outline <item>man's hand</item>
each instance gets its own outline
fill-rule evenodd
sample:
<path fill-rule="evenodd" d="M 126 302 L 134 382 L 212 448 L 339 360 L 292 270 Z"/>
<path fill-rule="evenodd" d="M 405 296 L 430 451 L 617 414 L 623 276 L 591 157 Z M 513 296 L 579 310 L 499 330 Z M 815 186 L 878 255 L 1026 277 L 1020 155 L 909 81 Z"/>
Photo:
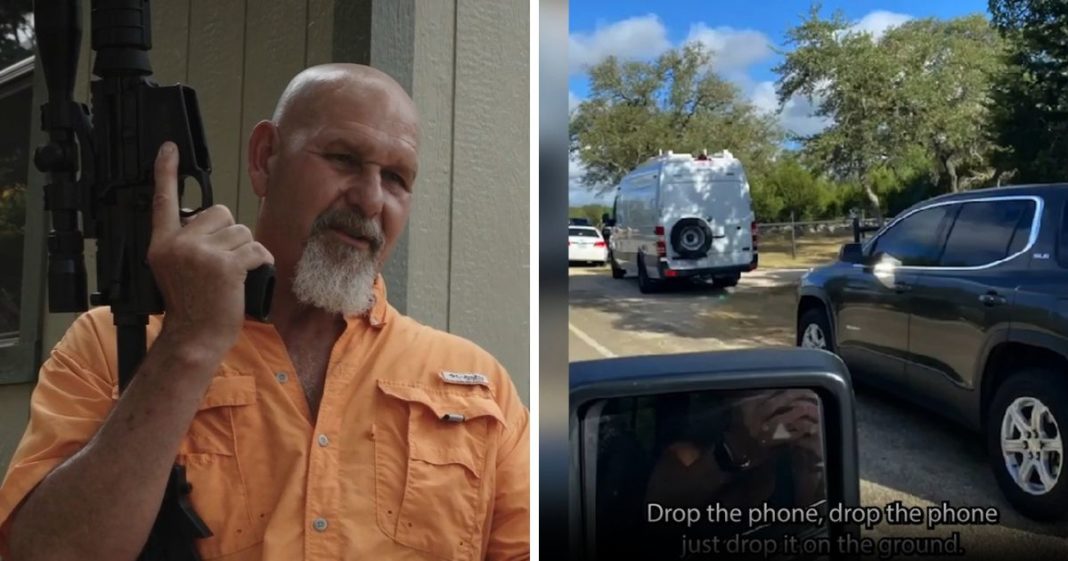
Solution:
<path fill-rule="evenodd" d="M 155 167 L 155 194 L 153 202 L 153 228 L 147 258 L 164 300 L 166 312 L 160 337 L 177 344 L 191 346 L 192 351 L 203 352 L 208 359 L 220 360 L 236 341 L 244 319 L 244 285 L 247 272 L 264 264 L 274 264 L 274 259 L 264 246 L 254 240 L 249 228 L 235 222 L 231 213 L 225 206 L 215 205 L 203 211 L 183 225 L 180 219 L 177 175 L 178 153 L 174 143 L 165 142 L 157 156 Z"/>
<path fill-rule="evenodd" d="M 787 445 L 805 449 L 819 457 L 823 457 L 820 429 L 820 410 L 818 398 L 807 390 L 779 390 L 757 397 L 747 399 L 735 406 L 730 427 L 724 439 L 734 452 L 746 456 L 755 467 L 768 459 L 775 450 Z"/>

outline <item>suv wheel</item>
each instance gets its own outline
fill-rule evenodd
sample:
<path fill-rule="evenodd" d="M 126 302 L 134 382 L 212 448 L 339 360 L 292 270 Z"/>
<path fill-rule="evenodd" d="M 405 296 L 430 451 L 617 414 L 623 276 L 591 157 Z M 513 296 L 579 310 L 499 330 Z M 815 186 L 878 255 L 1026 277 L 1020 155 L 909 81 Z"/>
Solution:
<path fill-rule="evenodd" d="M 830 323 L 825 311 L 818 308 L 812 308 L 805 312 L 799 321 L 797 335 L 797 345 L 804 348 L 813 348 L 833 352 L 833 335 L 830 328 Z"/>
<path fill-rule="evenodd" d="M 1068 382 L 1060 372 L 1045 368 L 1033 368 L 1022 371 L 1006 380 L 997 391 L 989 409 L 986 424 L 988 454 L 999 486 L 1008 500 L 1021 514 L 1036 520 L 1058 520 L 1068 513 L 1068 476 L 1063 473 L 1065 432 L 1068 428 Z"/>

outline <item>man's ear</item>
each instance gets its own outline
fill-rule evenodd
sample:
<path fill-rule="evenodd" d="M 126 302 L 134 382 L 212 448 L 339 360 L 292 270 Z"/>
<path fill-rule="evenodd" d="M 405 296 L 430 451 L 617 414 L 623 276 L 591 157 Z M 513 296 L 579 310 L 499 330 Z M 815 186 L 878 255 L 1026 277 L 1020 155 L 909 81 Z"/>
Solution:
<path fill-rule="evenodd" d="M 263 198 L 267 196 L 267 187 L 271 160 L 279 148 L 279 137 L 276 125 L 268 120 L 262 120 L 254 128 L 249 139 L 248 154 L 248 171 L 254 192 L 258 197 Z"/>

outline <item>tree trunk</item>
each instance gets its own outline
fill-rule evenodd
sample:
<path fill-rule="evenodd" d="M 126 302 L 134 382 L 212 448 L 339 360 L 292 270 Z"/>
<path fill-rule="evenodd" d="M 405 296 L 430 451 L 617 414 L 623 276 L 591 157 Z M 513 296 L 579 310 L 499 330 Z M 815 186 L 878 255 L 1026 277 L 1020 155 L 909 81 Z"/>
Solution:
<path fill-rule="evenodd" d="M 960 191 L 959 179 L 955 164 L 951 158 L 945 158 L 943 162 L 949 176 L 951 192 L 956 193 Z"/>
<path fill-rule="evenodd" d="M 870 203 L 875 216 L 880 226 L 883 224 L 883 217 L 878 196 L 874 192 L 868 180 L 864 179 L 861 183 L 865 193 Z"/>

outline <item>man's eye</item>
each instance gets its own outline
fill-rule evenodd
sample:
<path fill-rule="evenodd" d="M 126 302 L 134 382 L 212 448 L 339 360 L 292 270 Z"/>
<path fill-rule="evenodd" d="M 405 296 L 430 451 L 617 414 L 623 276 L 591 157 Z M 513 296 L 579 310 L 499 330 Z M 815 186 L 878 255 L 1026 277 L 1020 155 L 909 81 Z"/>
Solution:
<path fill-rule="evenodd" d="M 386 179 L 397 184 L 402 187 L 407 188 L 407 183 L 404 178 L 400 175 L 394 172 L 384 172 L 383 174 Z"/>
<path fill-rule="evenodd" d="M 328 160 L 346 165 L 351 165 L 356 163 L 356 159 L 350 155 L 344 154 L 334 153 L 336 154 L 325 154 L 325 156 Z"/>

